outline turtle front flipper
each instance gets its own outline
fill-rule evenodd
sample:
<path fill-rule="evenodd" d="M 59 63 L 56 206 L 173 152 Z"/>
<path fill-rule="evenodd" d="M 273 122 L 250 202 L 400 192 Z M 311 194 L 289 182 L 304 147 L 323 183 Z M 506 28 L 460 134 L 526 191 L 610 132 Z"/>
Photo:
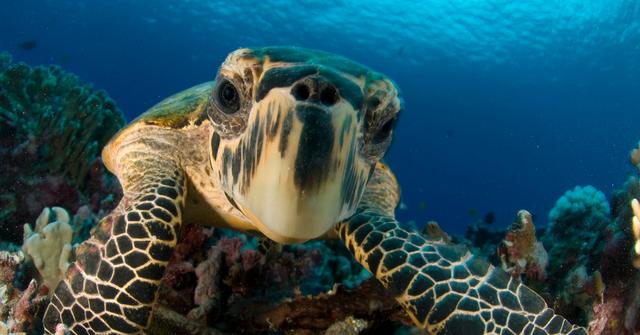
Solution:
<path fill-rule="evenodd" d="M 152 307 L 156 299 L 159 283 L 177 241 L 181 220 L 181 215 L 185 194 L 185 177 L 179 165 L 162 157 L 136 152 L 136 158 L 118 173 L 125 194 L 118 207 L 109 215 L 102 219 L 94 230 L 90 239 L 82 243 L 76 250 L 76 261 L 68 270 L 64 278 L 57 287 L 44 316 L 44 325 L 47 333 L 55 333 L 56 327 L 61 322 L 72 334 L 139 334 L 149 324 Z"/>
<path fill-rule="evenodd" d="M 363 203 L 352 218 L 337 225 L 337 233 L 359 262 L 365 266 L 385 287 L 391 290 L 416 325 L 434 334 L 587 334 L 585 329 L 572 325 L 561 316 L 555 315 L 540 296 L 516 279 L 482 259 L 471 254 L 465 248 L 427 240 L 418 233 L 402 228 L 390 213 L 388 203 L 377 207 L 375 199 L 380 199 L 384 190 L 389 190 L 389 199 L 397 198 L 397 186 L 391 172 L 376 171 L 363 198 Z M 370 189 L 375 196 L 369 196 Z"/>

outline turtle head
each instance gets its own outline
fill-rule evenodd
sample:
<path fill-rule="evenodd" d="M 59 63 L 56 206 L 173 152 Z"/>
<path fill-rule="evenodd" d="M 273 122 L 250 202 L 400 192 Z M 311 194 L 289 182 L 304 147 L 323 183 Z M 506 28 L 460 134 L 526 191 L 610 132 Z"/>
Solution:
<path fill-rule="evenodd" d="M 208 102 L 207 113 L 214 129 L 211 139 L 211 163 L 218 168 L 220 181 L 229 201 L 245 215 L 257 229 L 270 238 L 280 243 L 299 242 L 319 237 L 325 233 L 336 223 L 353 215 L 375 166 L 389 147 L 401 104 L 399 94 L 393 82 L 384 76 L 358 64 L 341 57 L 319 51 L 290 47 L 270 47 L 253 49 L 239 49 L 230 54 L 221 66 Z"/>

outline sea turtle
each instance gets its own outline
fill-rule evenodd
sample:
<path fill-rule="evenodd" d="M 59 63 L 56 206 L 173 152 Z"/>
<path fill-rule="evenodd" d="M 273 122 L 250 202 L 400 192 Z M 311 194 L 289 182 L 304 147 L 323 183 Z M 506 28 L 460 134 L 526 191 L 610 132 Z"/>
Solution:
<path fill-rule="evenodd" d="M 232 51 L 220 68 L 215 81 L 201 84 L 164 100 L 119 132 L 102 151 L 104 163 L 120 180 L 125 194 L 117 208 L 97 225 L 91 238 L 77 248 L 76 259 L 55 291 L 44 317 L 45 330 L 51 334 L 61 322 L 74 334 L 142 332 L 148 325 L 162 275 L 170 258 L 183 222 L 196 222 L 260 233 L 278 243 L 296 243 L 319 238 L 340 238 L 359 262 L 393 293 L 416 325 L 437 334 L 587 334 L 553 312 L 537 294 L 499 269 L 457 247 L 430 240 L 399 225 L 393 214 L 399 199 L 399 188 L 393 174 L 381 160 L 390 144 L 402 102 L 395 84 L 383 75 L 344 58 L 319 51 L 290 47 L 264 47 Z"/>

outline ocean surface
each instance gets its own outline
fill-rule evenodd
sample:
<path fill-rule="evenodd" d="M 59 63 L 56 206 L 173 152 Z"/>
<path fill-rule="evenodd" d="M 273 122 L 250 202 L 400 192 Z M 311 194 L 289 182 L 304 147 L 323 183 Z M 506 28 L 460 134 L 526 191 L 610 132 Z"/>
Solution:
<path fill-rule="evenodd" d="M 628 153 L 640 138 L 640 0 L 548 0 L 318 1 L 207 1 L 203 0 L 131 1 L 0 0 L 0 51 L 9 51 L 15 59 L 32 65 L 56 64 L 109 93 L 130 120 L 170 94 L 213 79 L 227 53 L 241 46 L 296 45 L 339 53 L 392 77 L 402 90 L 406 104 L 387 160 L 399 178 L 403 192 L 403 206 L 397 213 L 402 221 L 414 220 L 420 225 L 433 218 L 448 232 L 462 232 L 468 224 L 493 211 L 498 225 L 509 225 L 519 208 L 529 209 L 536 217 L 536 224 L 545 224 L 549 210 L 565 190 L 588 183 L 608 194 L 621 185 L 633 168 L 628 162 Z"/>

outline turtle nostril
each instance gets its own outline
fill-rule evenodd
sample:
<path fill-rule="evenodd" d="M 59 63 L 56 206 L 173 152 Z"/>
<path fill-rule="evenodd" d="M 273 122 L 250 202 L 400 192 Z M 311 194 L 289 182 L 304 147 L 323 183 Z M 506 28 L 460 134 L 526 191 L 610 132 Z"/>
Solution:
<path fill-rule="evenodd" d="M 306 84 L 302 83 L 298 83 L 293 87 L 291 92 L 293 96 L 294 96 L 296 100 L 303 101 L 308 99 L 310 95 L 310 90 L 308 86 Z"/>
<path fill-rule="evenodd" d="M 337 102 L 339 98 L 338 93 L 336 89 L 333 85 L 327 85 L 321 90 L 320 95 L 320 100 L 324 105 L 328 105 L 329 106 L 333 105 Z"/>

